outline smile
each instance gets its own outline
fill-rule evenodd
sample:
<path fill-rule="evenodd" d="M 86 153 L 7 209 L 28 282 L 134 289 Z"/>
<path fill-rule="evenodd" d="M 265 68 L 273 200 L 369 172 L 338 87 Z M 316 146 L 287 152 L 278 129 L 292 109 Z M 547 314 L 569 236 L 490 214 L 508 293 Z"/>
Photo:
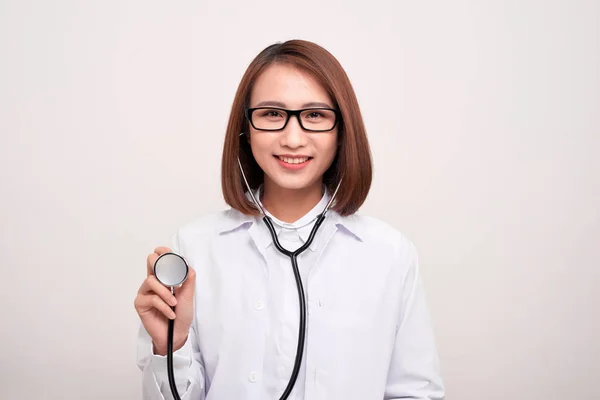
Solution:
<path fill-rule="evenodd" d="M 306 162 L 311 158 L 309 157 L 293 157 L 277 156 L 280 160 L 288 164 L 301 164 Z"/>
<path fill-rule="evenodd" d="M 278 161 L 278 162 L 284 169 L 296 171 L 301 170 L 309 164 L 313 157 L 303 156 L 298 157 L 280 156 L 274 156 Z"/>

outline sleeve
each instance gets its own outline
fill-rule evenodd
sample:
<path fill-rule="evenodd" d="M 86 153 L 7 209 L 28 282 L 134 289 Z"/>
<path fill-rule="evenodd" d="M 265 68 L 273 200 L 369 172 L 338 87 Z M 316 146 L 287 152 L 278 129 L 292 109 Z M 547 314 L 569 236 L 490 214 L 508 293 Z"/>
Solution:
<path fill-rule="evenodd" d="M 182 400 L 205 400 L 205 371 L 197 339 L 196 316 L 194 317 L 187 340 L 182 348 L 174 352 L 173 359 L 174 374 L 178 392 Z M 138 337 L 137 366 L 142 370 L 142 400 L 173 400 L 168 378 L 167 369 L 167 357 L 154 354 L 151 337 L 140 322 Z M 174 237 L 173 252 L 180 254 L 178 236 Z"/>
<path fill-rule="evenodd" d="M 444 386 L 440 371 L 439 360 L 434 335 L 419 269 L 417 251 L 411 243 L 410 250 L 408 268 L 403 282 L 401 300 L 401 314 L 400 323 L 396 333 L 395 344 L 388 374 L 384 400 L 406 399 L 421 400 L 441 400 L 445 398 Z"/>
<path fill-rule="evenodd" d="M 173 356 L 174 374 L 178 391 L 182 400 L 205 400 L 205 390 L 204 370 L 197 342 L 195 329 L 193 324 L 186 342 L 183 347 L 176 351 Z M 142 371 L 142 400 L 173 400 L 167 374 L 167 357 L 153 354 L 152 341 L 141 323 L 140 326 L 138 344 L 138 366 Z"/>

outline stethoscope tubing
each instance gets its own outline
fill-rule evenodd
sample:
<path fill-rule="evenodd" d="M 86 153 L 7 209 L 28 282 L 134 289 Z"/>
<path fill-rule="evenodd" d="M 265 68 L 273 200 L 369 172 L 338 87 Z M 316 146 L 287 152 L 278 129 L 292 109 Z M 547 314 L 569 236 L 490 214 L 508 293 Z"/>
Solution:
<path fill-rule="evenodd" d="M 290 379 L 283 393 L 279 400 L 284 400 L 288 398 L 292 391 L 299 373 L 302 361 L 303 354 L 306 335 L 306 299 L 297 261 L 297 257 L 310 246 L 318 230 L 325 218 L 325 214 L 323 213 L 318 216 L 307 240 L 302 246 L 295 251 L 291 252 L 283 247 L 280 243 L 277 236 L 271 219 L 266 215 L 262 218 L 267 226 L 272 237 L 273 243 L 278 251 L 290 258 L 296 283 L 299 301 L 299 312 L 300 310 L 298 337 L 296 355 L 294 365 Z"/>
<path fill-rule="evenodd" d="M 174 374 L 173 357 L 173 348 L 174 326 L 175 319 L 169 319 L 168 324 L 167 352 L 167 370 L 169 383 L 171 391 L 175 400 L 181 400 L 176 386 Z M 170 306 L 173 311 L 175 310 L 175 306 Z"/>
<path fill-rule="evenodd" d="M 318 216 L 306 242 L 299 248 L 292 252 L 284 248 L 279 241 L 271 217 L 264 215 L 263 220 L 269 231 L 274 245 L 279 252 L 290 258 L 297 288 L 300 314 L 299 320 L 298 337 L 296 353 L 293 370 L 291 376 L 285 389 L 279 400 L 286 400 L 291 393 L 295 385 L 300 369 L 302 361 L 306 336 L 306 299 L 301 277 L 298 266 L 297 257 L 305 251 L 312 243 L 318 230 L 325 218 L 325 212 Z M 170 388 L 173 396 L 175 400 L 181 400 L 175 382 L 173 363 L 173 350 L 174 320 L 169 318 L 168 325 L 167 352 L 167 371 Z M 175 311 L 175 306 L 171 306 L 171 310 Z M 171 287 L 172 295 L 175 288 Z"/>
<path fill-rule="evenodd" d="M 272 221 L 260 203 L 256 198 L 251 190 L 239 159 L 237 160 L 243 180 L 253 201 L 263 216 L 263 220 L 267 227 L 271 235 L 274 245 L 279 252 L 290 258 L 291 263 L 293 270 L 297 288 L 299 301 L 299 309 L 300 313 L 298 338 L 296 354 L 294 365 L 290 379 L 286 387 L 279 400 L 286 400 L 290 395 L 297 380 L 302 361 L 306 336 L 306 301 L 305 294 L 297 262 L 297 257 L 311 245 L 319 228 L 322 224 L 331 205 L 341 185 L 342 180 L 341 178 L 331 198 L 322 213 L 318 216 L 306 242 L 299 248 L 293 252 L 286 249 L 280 244 Z M 168 323 L 167 358 L 167 366 L 169 382 L 171 391 L 175 400 L 181 400 L 176 387 L 173 369 L 173 348 L 174 320 L 170 319 Z M 175 310 L 175 306 L 171 306 L 172 310 Z M 172 293 L 174 294 L 174 290 L 171 286 Z"/>

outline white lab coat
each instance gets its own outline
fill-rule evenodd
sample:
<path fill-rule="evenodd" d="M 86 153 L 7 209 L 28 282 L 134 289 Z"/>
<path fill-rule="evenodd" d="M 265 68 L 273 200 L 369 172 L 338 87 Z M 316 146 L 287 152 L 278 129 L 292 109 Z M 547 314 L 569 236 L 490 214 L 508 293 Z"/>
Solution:
<path fill-rule="evenodd" d="M 302 367 L 290 400 L 319 400 L 444 399 L 444 392 L 434 337 L 419 272 L 417 253 L 412 243 L 392 227 L 376 219 L 357 215 L 343 217 L 330 210 L 310 247 L 298 257 L 307 303 L 307 332 Z M 173 250 L 184 256 L 196 271 L 195 315 L 187 342 L 174 355 L 175 375 L 181 398 L 187 400 L 252 400 L 279 399 L 290 377 L 296 352 L 299 320 L 298 296 L 290 260 L 275 249 L 269 231 L 260 217 L 251 217 L 231 209 L 198 219 L 181 228 L 175 237 Z M 151 340 L 142 325 L 139 332 L 138 365 L 143 372 L 143 398 L 149 400 L 172 399 L 166 371 L 166 357 L 153 355 Z M 315 218 L 323 209 L 329 198 L 327 192 L 320 203 L 302 219 L 291 225 L 275 220 L 278 236 L 284 247 L 294 250 L 307 240 Z"/>

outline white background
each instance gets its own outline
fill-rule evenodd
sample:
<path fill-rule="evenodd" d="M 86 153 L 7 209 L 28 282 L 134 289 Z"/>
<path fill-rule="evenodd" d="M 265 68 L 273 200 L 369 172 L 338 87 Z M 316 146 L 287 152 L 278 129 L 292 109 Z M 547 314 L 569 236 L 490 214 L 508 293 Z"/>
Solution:
<path fill-rule="evenodd" d="M 419 249 L 449 399 L 471 400 L 540 399 L 600 399 L 600 293 L 600 61 L 600 5 L 596 0 L 444 1 L 295 2 L 111 1 L 30 1 L 4 0 L 0 2 L 0 241 L 1 260 L 0 399 L 140 399 L 141 375 L 135 364 L 138 320 L 132 302 L 145 274 L 145 257 L 156 245 L 168 244 L 177 227 L 202 214 L 225 208 L 220 191 L 220 158 L 225 127 L 236 87 L 248 63 L 261 49 L 274 42 L 294 38 L 308 39 L 323 45 L 339 59 L 353 82 L 365 119 L 374 158 L 375 174 L 372 191 L 361 213 L 383 218 L 406 234 Z"/>

